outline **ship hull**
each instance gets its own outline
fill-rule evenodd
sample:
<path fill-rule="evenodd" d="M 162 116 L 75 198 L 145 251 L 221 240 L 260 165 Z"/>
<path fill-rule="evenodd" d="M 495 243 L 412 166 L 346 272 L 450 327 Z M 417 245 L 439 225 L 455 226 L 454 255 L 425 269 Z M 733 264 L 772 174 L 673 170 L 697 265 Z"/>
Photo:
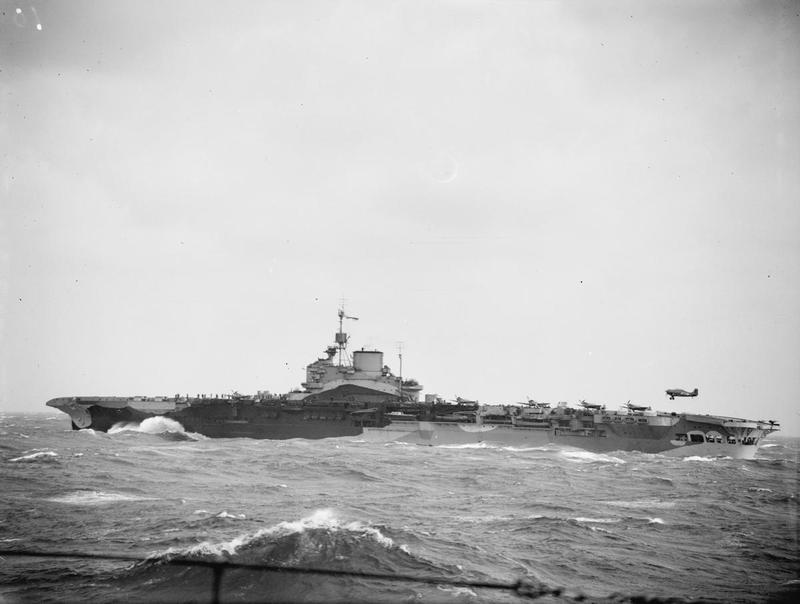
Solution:
<path fill-rule="evenodd" d="M 616 451 L 633 451 L 677 457 L 728 457 L 736 459 L 751 459 L 755 457 L 758 448 L 756 444 L 733 444 L 725 442 L 674 442 L 666 435 L 660 438 L 651 433 L 640 436 L 632 435 L 620 435 L 607 431 L 605 436 L 599 436 L 595 430 L 582 435 L 566 434 L 554 428 L 529 428 L 506 425 L 485 425 L 481 426 L 451 422 L 398 422 L 382 428 L 365 427 L 363 438 L 369 442 L 398 442 L 421 445 L 442 446 L 474 445 L 481 444 L 512 447 L 547 447 L 551 446 L 574 448 L 597 453 L 608 453 Z"/>
<path fill-rule="evenodd" d="M 342 401 L 297 403 L 283 398 L 264 401 L 221 399 L 135 399 L 120 397 L 77 397 L 50 400 L 47 404 L 70 414 L 73 429 L 91 429 L 103 431 L 153 417 L 163 417 L 179 422 L 184 430 L 213 438 L 289 439 L 294 438 L 315 439 L 345 437 L 359 437 L 369 442 L 400 442 L 419 445 L 443 446 L 484 444 L 515 447 L 559 446 L 599 453 L 630 451 L 679 457 L 729 457 L 739 459 L 754 459 L 760 440 L 770 431 L 761 423 L 710 416 L 668 414 L 656 416 L 584 415 L 567 415 L 539 426 L 517 425 L 524 422 L 518 418 L 501 423 L 457 421 L 422 421 L 402 413 L 385 413 L 384 405 Z"/>
<path fill-rule="evenodd" d="M 317 420 L 284 414 L 276 418 L 269 417 L 259 420 L 213 419 L 215 420 L 201 419 L 184 415 L 176 415 L 172 418 L 181 423 L 187 431 L 197 433 L 212 438 L 244 438 L 281 440 L 295 438 L 314 439 L 333 438 L 349 436 L 359 436 L 363 429 L 344 420 Z"/>
<path fill-rule="evenodd" d="M 70 398 L 54 399 L 47 404 L 59 409 L 70 415 L 73 430 L 88 429 L 107 432 L 113 428 L 141 422 L 149 418 L 162 417 L 178 422 L 184 430 L 212 438 L 290 439 L 295 438 L 315 439 L 354 436 L 360 435 L 364 429 L 351 416 L 350 409 L 344 405 L 305 407 L 285 406 L 277 402 L 273 404 L 256 404 L 218 399 L 200 399 L 189 405 L 176 405 L 171 400 L 149 409 L 140 401 L 125 398 L 97 397 L 92 403 Z"/>

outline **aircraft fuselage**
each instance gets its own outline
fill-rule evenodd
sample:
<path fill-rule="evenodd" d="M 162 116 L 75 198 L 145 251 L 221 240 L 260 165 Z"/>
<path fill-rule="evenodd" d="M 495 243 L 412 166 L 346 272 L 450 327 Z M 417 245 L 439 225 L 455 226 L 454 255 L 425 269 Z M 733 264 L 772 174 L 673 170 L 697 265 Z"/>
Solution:
<path fill-rule="evenodd" d="M 666 394 L 668 395 L 671 400 L 673 400 L 677 397 L 696 397 L 699 392 L 696 387 L 692 392 L 681 389 L 670 389 L 666 390 Z"/>

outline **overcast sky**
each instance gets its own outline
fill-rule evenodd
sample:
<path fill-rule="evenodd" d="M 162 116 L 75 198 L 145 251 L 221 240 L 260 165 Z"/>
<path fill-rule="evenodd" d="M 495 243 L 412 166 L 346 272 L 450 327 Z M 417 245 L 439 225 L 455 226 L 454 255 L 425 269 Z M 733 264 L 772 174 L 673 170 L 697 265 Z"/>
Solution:
<path fill-rule="evenodd" d="M 0 0 L 0 146 L 2 150 L 0 411 L 39 411 L 54 396 L 288 391 L 304 381 L 304 367 L 333 342 L 339 304 L 361 320 L 347 324 L 355 347 L 379 348 L 397 373 L 398 342 L 402 342 L 404 375 L 417 378 L 428 392 L 501 403 L 525 400 L 645 404 L 657 407 L 781 421 L 787 434 L 800 434 L 800 138 L 800 11 L 796 2 L 715 0 L 419 2 L 19 1 Z M 697 399 L 667 400 L 665 388 L 701 389 Z"/>

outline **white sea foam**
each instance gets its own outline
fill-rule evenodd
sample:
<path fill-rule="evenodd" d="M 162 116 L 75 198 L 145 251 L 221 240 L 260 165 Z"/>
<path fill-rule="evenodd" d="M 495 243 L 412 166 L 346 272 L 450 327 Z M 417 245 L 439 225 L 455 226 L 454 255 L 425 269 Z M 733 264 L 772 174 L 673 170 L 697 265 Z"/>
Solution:
<path fill-rule="evenodd" d="M 619 458 L 604 454 L 578 450 L 574 451 L 570 450 L 562 451 L 563 456 L 572 461 L 583 462 L 601 462 L 621 464 L 627 463 L 625 461 Z"/>
<path fill-rule="evenodd" d="M 242 520 L 246 518 L 246 514 L 234 514 L 223 511 L 216 515 L 217 518 L 222 518 L 235 519 Z"/>
<path fill-rule="evenodd" d="M 676 502 L 672 501 L 661 501 L 657 499 L 641 499 L 643 500 L 627 501 L 610 501 L 602 502 L 608 505 L 618 507 L 636 509 L 644 508 L 649 509 L 670 509 L 675 507 Z"/>
<path fill-rule="evenodd" d="M 619 523 L 621 519 L 615 518 L 599 518 L 579 517 L 572 519 L 577 522 L 583 523 L 606 524 Z"/>
<path fill-rule="evenodd" d="M 416 444 L 402 441 L 390 441 L 383 443 L 383 447 L 399 447 L 403 448 L 416 449 L 417 445 Z"/>
<path fill-rule="evenodd" d="M 43 461 L 46 460 L 51 461 L 55 459 L 58 455 L 55 451 L 41 451 L 32 453 L 8 460 L 11 462 L 31 462 L 39 460 Z"/>
<path fill-rule="evenodd" d="M 183 440 L 206 440 L 209 438 L 199 433 L 187 432 L 183 426 L 178 422 L 172 419 L 161 416 L 147 418 L 140 423 L 132 422 L 120 422 L 111 427 L 107 432 L 112 435 L 127 432 L 145 433 L 154 435 L 163 434 L 169 434 L 180 435 L 188 438 L 180 438 Z"/>
<path fill-rule="evenodd" d="M 547 447 L 540 446 L 534 447 L 521 447 L 507 446 L 501 448 L 505 451 L 516 452 L 542 451 L 554 451 L 555 449 Z"/>
<path fill-rule="evenodd" d="M 131 431 L 152 434 L 160 434 L 166 432 L 176 432 L 185 433 L 185 430 L 179 422 L 162 416 L 148 417 L 140 423 L 132 422 L 125 423 L 121 422 L 114 425 L 108 431 L 109 434 L 114 434 L 126 431 Z"/>
<path fill-rule="evenodd" d="M 721 458 L 715 457 L 693 456 L 688 456 L 686 457 L 682 457 L 683 461 L 691 461 L 710 462 L 714 462 Z"/>
<path fill-rule="evenodd" d="M 206 555 L 217 556 L 234 554 L 239 548 L 259 539 L 266 537 L 277 538 L 314 529 L 325 529 L 332 532 L 341 531 L 353 533 L 360 537 L 369 537 L 387 549 L 394 547 L 394 541 L 384 535 L 377 529 L 356 521 L 346 523 L 339 520 L 332 509 L 319 509 L 307 517 L 294 521 L 284 521 L 251 534 L 245 534 L 238 536 L 231 540 L 219 543 L 204 542 L 190 548 L 170 548 L 161 555 L 177 554 L 182 555 Z M 409 553 L 402 545 L 400 549 Z"/>
<path fill-rule="evenodd" d="M 454 587 L 439 585 L 436 588 L 455 597 L 462 596 L 477 597 L 477 595 L 472 589 L 464 587 Z"/>
<path fill-rule="evenodd" d="M 437 445 L 436 448 L 447 449 L 495 449 L 499 447 L 485 442 L 481 442 L 479 443 L 449 444 L 441 445 Z"/>
<path fill-rule="evenodd" d="M 131 501 L 152 500 L 153 498 L 144 496 L 114 493 L 109 493 L 98 491 L 79 490 L 60 496 L 49 498 L 48 501 L 73 505 L 86 505 L 90 506 L 111 504 L 126 501 Z"/>
<path fill-rule="evenodd" d="M 649 518 L 648 521 L 649 524 L 665 524 L 665 523 L 661 518 L 655 517 L 653 518 Z"/>

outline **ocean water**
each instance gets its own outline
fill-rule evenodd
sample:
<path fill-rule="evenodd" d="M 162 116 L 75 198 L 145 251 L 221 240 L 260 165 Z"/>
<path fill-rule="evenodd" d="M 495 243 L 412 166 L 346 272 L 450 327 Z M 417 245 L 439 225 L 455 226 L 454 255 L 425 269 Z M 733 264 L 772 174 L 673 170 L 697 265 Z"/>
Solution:
<path fill-rule="evenodd" d="M 799 440 L 772 436 L 752 461 L 703 458 L 676 459 L 630 452 L 599 454 L 555 448 L 441 447 L 365 443 L 357 438 L 279 441 L 207 438 L 185 432 L 177 423 L 158 418 L 106 432 L 71 431 L 66 414 L 0 415 L 0 551 L 0 602 L 210 602 L 213 596 L 213 570 L 204 566 L 178 566 L 167 563 L 178 558 L 417 577 L 427 582 L 227 568 L 220 578 L 220 602 L 574 602 L 636 602 L 641 598 L 732 602 L 792 601 L 798 594 L 798 464 Z M 140 557 L 144 561 L 19 557 L 8 551 L 72 552 Z M 523 579 L 527 592 L 468 584 L 512 585 Z"/>

